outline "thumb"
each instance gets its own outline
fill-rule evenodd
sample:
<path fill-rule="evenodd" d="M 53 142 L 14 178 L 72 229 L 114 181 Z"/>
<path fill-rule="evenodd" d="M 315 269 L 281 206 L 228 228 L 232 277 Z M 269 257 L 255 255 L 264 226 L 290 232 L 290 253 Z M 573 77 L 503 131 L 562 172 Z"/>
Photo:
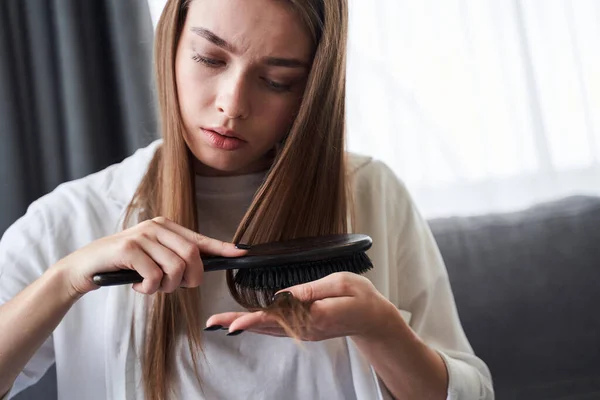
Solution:
<path fill-rule="evenodd" d="M 340 297 L 349 297 L 353 296 L 353 280 L 352 273 L 334 273 L 323 278 L 303 284 L 294 286 L 277 292 L 274 297 L 274 300 L 286 296 L 292 296 L 301 301 L 306 302 L 313 302 L 327 298 Z"/>

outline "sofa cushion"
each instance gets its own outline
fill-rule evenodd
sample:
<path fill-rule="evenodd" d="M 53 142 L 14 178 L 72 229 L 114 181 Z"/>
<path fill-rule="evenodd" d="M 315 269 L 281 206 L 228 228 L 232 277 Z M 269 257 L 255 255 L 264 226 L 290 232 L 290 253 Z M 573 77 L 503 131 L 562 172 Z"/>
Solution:
<path fill-rule="evenodd" d="M 462 323 L 474 349 L 486 362 L 491 370 L 498 398 L 523 399 L 582 399 L 600 398 L 600 239 L 600 197 L 575 196 L 557 201 L 542 204 L 521 212 L 471 217 L 457 217 L 431 220 L 430 224 L 447 266 Z"/>

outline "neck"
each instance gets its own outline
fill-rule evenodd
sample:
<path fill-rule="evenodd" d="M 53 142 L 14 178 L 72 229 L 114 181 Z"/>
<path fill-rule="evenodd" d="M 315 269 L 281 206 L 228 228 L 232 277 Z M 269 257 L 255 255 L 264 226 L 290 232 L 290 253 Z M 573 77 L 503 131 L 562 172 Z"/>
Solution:
<path fill-rule="evenodd" d="M 221 177 L 236 176 L 256 173 L 268 170 L 271 166 L 274 160 L 274 155 L 268 154 L 263 157 L 237 170 L 220 170 L 209 166 L 203 163 L 199 159 L 194 159 L 194 172 L 196 175 L 210 177 Z"/>

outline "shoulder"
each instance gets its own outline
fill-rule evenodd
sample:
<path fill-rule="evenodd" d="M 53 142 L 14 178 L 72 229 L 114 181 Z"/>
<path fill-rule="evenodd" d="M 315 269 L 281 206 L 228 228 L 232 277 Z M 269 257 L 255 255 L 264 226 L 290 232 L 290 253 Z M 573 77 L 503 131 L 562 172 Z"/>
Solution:
<path fill-rule="evenodd" d="M 65 200 L 76 206 L 78 202 L 95 204 L 110 203 L 119 206 L 127 205 L 133 196 L 151 161 L 161 141 L 156 141 L 138 150 L 120 162 L 107 167 L 97 172 L 78 179 L 63 183 L 50 193 L 37 201 L 38 205 L 44 205 L 51 204 L 60 208 Z"/>
<path fill-rule="evenodd" d="M 423 219 L 412 195 L 405 184 L 397 174 L 384 162 L 375 158 L 352 154 L 349 159 L 350 183 L 350 201 L 355 230 L 369 233 L 376 240 L 383 243 L 399 243 L 407 241 L 409 237 L 422 234 L 426 223 Z M 391 249 L 378 248 L 382 251 L 386 251 Z"/>
<path fill-rule="evenodd" d="M 65 212 L 84 212 L 94 208 L 123 208 L 129 203 L 146 171 L 151 160 L 161 141 L 156 141 L 145 147 L 140 149 L 122 161 L 107 167 L 97 172 L 78 179 L 66 182 L 58 186 L 51 192 L 31 204 L 30 209 L 41 209 L 51 214 Z"/>
<path fill-rule="evenodd" d="M 355 153 L 348 153 L 347 156 L 348 173 L 354 198 L 374 198 L 378 197 L 386 200 L 386 202 L 391 203 L 396 207 L 400 205 L 410 206 L 412 201 L 411 196 L 405 184 L 397 174 L 384 162 L 375 158 Z"/>
<path fill-rule="evenodd" d="M 119 163 L 110 166 L 102 170 L 79 179 L 63 183 L 50 192 L 30 204 L 25 214 L 9 227 L 2 237 L 2 246 L 11 246 L 18 243 L 26 247 L 27 242 L 38 245 L 44 243 L 51 248 L 56 244 L 64 245 L 67 251 L 97 237 L 112 233 L 119 228 L 119 219 L 135 192 L 159 144 L 158 140 L 146 147 L 137 151 Z"/>

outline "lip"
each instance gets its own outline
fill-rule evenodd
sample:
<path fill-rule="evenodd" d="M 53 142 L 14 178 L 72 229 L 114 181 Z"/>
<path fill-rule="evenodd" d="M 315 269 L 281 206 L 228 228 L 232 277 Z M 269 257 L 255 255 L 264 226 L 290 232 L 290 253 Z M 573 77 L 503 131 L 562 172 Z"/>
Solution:
<path fill-rule="evenodd" d="M 201 128 L 205 138 L 206 143 L 213 148 L 228 151 L 232 151 L 237 150 L 245 146 L 248 143 L 238 137 L 222 134 L 213 129 Z"/>
<path fill-rule="evenodd" d="M 202 129 L 212 131 L 217 133 L 222 136 L 239 139 L 240 140 L 245 141 L 239 134 L 234 131 L 224 127 L 210 127 L 206 128 L 202 128 Z"/>

